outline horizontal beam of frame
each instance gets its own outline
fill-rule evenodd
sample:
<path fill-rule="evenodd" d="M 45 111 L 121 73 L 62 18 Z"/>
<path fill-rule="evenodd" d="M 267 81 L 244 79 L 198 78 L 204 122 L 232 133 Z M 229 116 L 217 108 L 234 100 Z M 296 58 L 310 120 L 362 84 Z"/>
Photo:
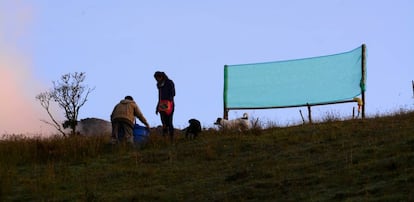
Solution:
<path fill-rule="evenodd" d="M 292 108 L 299 107 L 316 106 L 326 105 L 337 104 L 347 103 L 354 102 L 358 102 L 355 100 L 347 100 L 343 101 L 330 102 L 320 103 L 309 104 L 297 105 L 286 106 L 274 107 L 255 107 L 237 108 L 227 108 L 227 110 L 236 110 L 253 109 L 268 109 L 285 108 Z"/>

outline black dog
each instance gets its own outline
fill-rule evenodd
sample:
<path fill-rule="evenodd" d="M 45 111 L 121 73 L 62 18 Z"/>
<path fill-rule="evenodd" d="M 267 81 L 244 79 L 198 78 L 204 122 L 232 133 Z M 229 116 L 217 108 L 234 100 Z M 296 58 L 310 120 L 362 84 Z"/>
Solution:
<path fill-rule="evenodd" d="M 185 130 L 185 135 L 187 139 L 195 139 L 202 130 L 201 131 L 201 126 L 200 121 L 199 121 L 196 119 L 191 119 L 187 122 L 189 122 L 189 126 L 183 130 Z"/>

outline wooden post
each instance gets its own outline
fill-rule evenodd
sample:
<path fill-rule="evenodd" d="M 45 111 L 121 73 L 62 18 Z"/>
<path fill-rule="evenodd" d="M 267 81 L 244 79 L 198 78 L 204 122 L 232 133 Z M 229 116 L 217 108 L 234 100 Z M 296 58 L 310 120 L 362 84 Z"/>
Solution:
<path fill-rule="evenodd" d="M 365 85 L 366 80 L 365 76 L 366 72 L 366 45 L 364 44 L 362 44 L 362 59 L 361 63 L 362 73 L 362 79 L 361 77 L 364 87 L 366 84 Z M 361 95 L 363 104 L 362 107 L 362 119 L 366 118 L 365 117 L 365 108 L 366 104 L 365 97 L 365 89 L 361 89 Z"/>
<path fill-rule="evenodd" d="M 355 107 L 353 107 L 352 114 L 352 119 L 356 118 L 355 117 Z"/>
<path fill-rule="evenodd" d="M 307 102 L 308 113 L 309 123 L 312 123 L 311 109 L 311 107 Z"/>
<path fill-rule="evenodd" d="M 228 66 L 226 65 L 224 65 L 224 81 L 223 98 L 223 118 L 227 120 L 228 118 L 228 112 L 229 110 L 227 106 L 227 97 L 228 81 Z"/>
<path fill-rule="evenodd" d="M 304 118 L 301 110 L 299 110 L 303 123 L 304 125 L 305 123 L 305 119 Z"/>

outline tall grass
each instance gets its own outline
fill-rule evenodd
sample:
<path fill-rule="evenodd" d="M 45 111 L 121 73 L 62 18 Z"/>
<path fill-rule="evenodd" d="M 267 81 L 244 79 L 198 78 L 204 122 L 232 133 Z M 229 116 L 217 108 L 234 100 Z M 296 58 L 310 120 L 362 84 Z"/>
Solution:
<path fill-rule="evenodd" d="M 363 120 L 341 120 L 331 114 L 323 121 L 317 123 L 285 127 L 270 126 L 264 129 L 258 119 L 255 123 L 253 129 L 244 132 L 208 130 L 195 140 L 187 140 L 180 135 L 174 144 L 153 132 L 147 145 L 136 147 L 126 144 L 114 145 L 109 144 L 109 137 L 73 137 L 69 138 L 53 137 L 44 139 L 36 138 L 11 137 L 0 141 L 0 201 L 414 201 L 414 171 L 414 113 L 402 111 L 391 115 L 374 117 Z"/>

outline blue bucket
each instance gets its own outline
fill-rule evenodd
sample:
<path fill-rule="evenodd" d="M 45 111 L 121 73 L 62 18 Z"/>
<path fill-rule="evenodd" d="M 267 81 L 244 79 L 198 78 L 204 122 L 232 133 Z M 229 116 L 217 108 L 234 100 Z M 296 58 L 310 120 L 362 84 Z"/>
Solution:
<path fill-rule="evenodd" d="M 148 129 L 144 127 L 139 125 L 140 124 L 134 124 L 133 133 L 134 144 L 135 143 L 144 144 L 148 141 L 149 135 L 149 131 Z"/>

